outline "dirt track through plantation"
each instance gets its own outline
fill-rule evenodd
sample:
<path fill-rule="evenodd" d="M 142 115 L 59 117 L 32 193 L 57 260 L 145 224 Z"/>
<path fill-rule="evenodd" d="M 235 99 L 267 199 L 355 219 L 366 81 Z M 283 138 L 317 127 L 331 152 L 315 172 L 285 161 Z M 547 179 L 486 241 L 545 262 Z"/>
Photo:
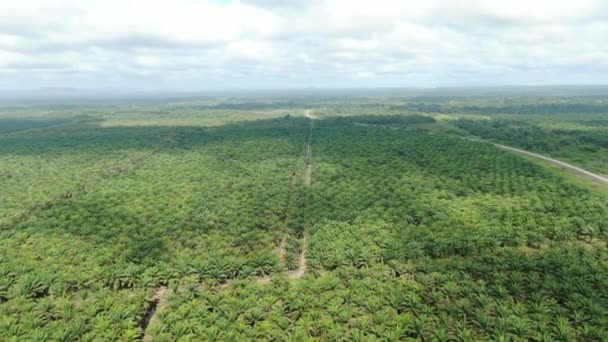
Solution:
<path fill-rule="evenodd" d="M 287 240 L 285 236 L 281 239 L 281 240 L 278 247 L 278 254 L 279 258 L 283 263 L 285 262 L 286 252 L 286 248 Z"/>
<path fill-rule="evenodd" d="M 143 331 L 142 340 L 143 342 L 153 341 L 153 337 L 147 333 L 147 328 L 150 326 L 155 324 L 157 320 L 157 313 L 163 309 L 166 305 L 166 300 L 168 295 L 168 291 L 167 287 L 163 286 L 158 288 L 150 304 L 148 311 L 143 319 L 140 324 Z"/>
<path fill-rule="evenodd" d="M 285 217 L 283 224 L 283 236 L 279 244 L 278 248 L 278 252 L 279 258 L 283 264 L 285 262 L 287 242 L 288 228 L 290 220 L 290 216 L 289 212 L 292 206 L 293 200 L 293 193 L 295 189 L 296 183 L 296 173 L 295 170 L 292 174 L 292 176 L 290 188 L 290 192 L 287 207 Z"/>
<path fill-rule="evenodd" d="M 306 271 L 307 267 L 307 235 L 305 232 L 304 235 L 302 239 L 302 250 L 300 254 L 299 261 L 299 265 L 298 269 L 288 272 L 288 278 L 293 279 L 298 279 L 302 277 Z"/>
<path fill-rule="evenodd" d="M 150 306 L 146 314 L 140 322 L 140 326 L 143 331 L 141 338 L 143 342 L 153 341 L 154 337 L 147 332 L 149 327 L 157 324 L 158 314 L 166 305 L 169 290 L 164 286 L 158 288 L 150 303 Z M 310 187 L 312 180 L 312 142 L 315 118 L 310 114 L 310 110 L 307 110 L 304 116 L 310 119 L 310 128 L 307 145 L 306 164 L 303 177 L 303 181 L 306 187 Z M 289 279 L 299 279 L 304 275 L 307 269 L 307 260 L 308 238 L 307 232 L 305 231 L 302 238 L 298 269 L 290 271 L 286 274 Z M 284 262 L 286 253 L 287 238 L 283 237 L 278 247 L 279 258 Z M 266 275 L 255 278 L 255 284 L 265 285 L 270 283 L 272 279 L 270 275 Z M 227 288 L 231 284 L 230 280 L 218 286 L 222 289 Z M 284 224 L 286 229 L 289 222 L 289 217 L 287 214 Z M 295 184 L 296 174 L 294 173 L 292 177 L 292 188 Z"/>
<path fill-rule="evenodd" d="M 306 158 L 306 164 L 303 177 L 303 182 L 306 187 L 310 187 L 312 180 L 312 143 L 314 127 L 314 120 L 317 119 L 310 114 L 310 110 L 306 110 L 305 117 L 310 118 L 310 129 L 308 138 Z M 299 265 L 298 269 L 289 272 L 287 276 L 291 279 L 297 279 L 302 277 L 305 273 L 307 269 L 307 259 L 308 239 L 308 235 L 305 229 L 303 235 L 301 245 L 301 251 L 299 259 Z"/>
<path fill-rule="evenodd" d="M 304 173 L 304 183 L 306 187 L 309 187 L 311 183 L 312 179 L 312 140 L 314 121 L 311 120 L 311 129 L 309 135 L 307 149 L 306 161 L 306 165 Z"/>

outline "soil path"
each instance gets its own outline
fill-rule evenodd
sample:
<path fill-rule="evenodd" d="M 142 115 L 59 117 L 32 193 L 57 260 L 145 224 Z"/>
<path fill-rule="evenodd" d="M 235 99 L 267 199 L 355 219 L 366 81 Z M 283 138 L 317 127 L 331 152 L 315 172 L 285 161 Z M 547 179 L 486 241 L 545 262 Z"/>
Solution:
<path fill-rule="evenodd" d="M 265 285 L 270 283 L 272 279 L 270 276 L 261 276 L 256 278 L 255 281 L 256 284 Z"/>
<path fill-rule="evenodd" d="M 154 340 L 152 336 L 147 333 L 147 328 L 157 323 L 157 313 L 163 309 L 166 305 L 166 300 L 168 296 L 168 291 L 167 287 L 163 286 L 158 288 L 153 298 L 147 313 L 140 323 L 140 325 L 143 331 L 142 341 L 146 342 Z"/>
<path fill-rule="evenodd" d="M 305 116 L 311 119 L 310 125 L 310 129 L 308 139 L 306 159 L 306 165 L 304 173 L 304 183 L 306 187 L 310 186 L 312 178 L 312 142 L 314 127 L 314 118 L 310 115 L 310 111 L 307 111 Z"/>
<path fill-rule="evenodd" d="M 143 319 L 141 320 L 140 325 L 143 331 L 142 338 L 143 342 L 153 341 L 153 336 L 147 333 L 147 328 L 156 324 L 158 319 L 156 314 L 163 309 L 166 305 L 167 298 L 169 294 L 168 288 L 163 286 L 158 289 L 153 297 L 148 311 Z M 310 119 L 310 129 L 308 138 L 306 160 L 306 165 L 304 173 L 304 183 L 307 188 L 311 185 L 312 177 L 312 142 L 315 118 L 310 114 L 310 110 L 306 110 L 305 116 Z M 287 276 L 291 279 L 299 279 L 304 275 L 307 269 L 307 258 L 308 236 L 305 231 L 302 240 L 302 249 L 299 259 L 299 265 L 298 269 L 288 272 Z M 285 236 L 281 241 L 278 248 L 278 254 L 283 262 L 285 258 L 287 240 Z M 255 278 L 256 284 L 267 284 L 271 282 L 271 277 L 267 275 Z M 231 282 L 228 281 L 225 283 L 218 286 L 223 289 L 229 286 Z M 295 172 L 292 179 L 292 187 L 295 186 Z M 287 216 L 284 223 L 286 228 L 289 221 L 289 217 Z"/>
<path fill-rule="evenodd" d="M 281 240 L 278 247 L 278 255 L 280 260 L 281 260 L 284 264 L 286 255 L 286 250 L 287 238 L 284 236 Z"/>
<path fill-rule="evenodd" d="M 306 165 L 304 173 L 304 183 L 306 187 L 310 187 L 312 179 L 312 143 L 314 127 L 314 122 L 315 118 L 310 114 L 310 110 L 306 110 L 305 116 L 310 119 L 310 129 L 308 139 L 307 148 Z M 306 271 L 307 267 L 307 257 L 308 239 L 308 235 L 305 230 L 302 239 L 302 246 L 299 261 L 299 266 L 297 270 L 292 271 L 287 274 L 290 279 L 297 279 L 302 277 Z"/>
<path fill-rule="evenodd" d="M 298 279 L 302 277 L 306 271 L 307 267 L 307 235 L 305 232 L 304 235 L 302 239 L 302 250 L 300 254 L 299 261 L 299 265 L 298 269 L 288 272 L 288 278 L 293 279 Z"/>
<path fill-rule="evenodd" d="M 278 254 L 280 259 L 283 264 L 285 263 L 286 251 L 287 241 L 288 229 L 290 218 L 289 212 L 292 206 L 293 200 L 293 193 L 295 189 L 296 183 L 296 173 L 295 170 L 292 174 L 291 185 L 289 197 L 287 206 L 287 210 L 283 224 L 283 236 L 279 244 L 278 249 Z"/>

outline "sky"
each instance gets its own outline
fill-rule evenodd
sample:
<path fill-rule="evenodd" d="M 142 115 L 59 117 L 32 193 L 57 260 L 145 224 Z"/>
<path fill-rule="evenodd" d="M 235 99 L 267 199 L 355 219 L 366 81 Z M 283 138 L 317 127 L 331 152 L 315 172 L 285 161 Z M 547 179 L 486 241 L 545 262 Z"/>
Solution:
<path fill-rule="evenodd" d="M 399 0 L 170 0 L 105 0 L 101 1 L 73 0 L 0 0 L 0 89 L 109 89 L 131 91 L 200 91 L 218 89 L 239 89 L 478 86 L 503 85 L 608 84 L 608 0 L 427 0 L 421 1 Z"/>

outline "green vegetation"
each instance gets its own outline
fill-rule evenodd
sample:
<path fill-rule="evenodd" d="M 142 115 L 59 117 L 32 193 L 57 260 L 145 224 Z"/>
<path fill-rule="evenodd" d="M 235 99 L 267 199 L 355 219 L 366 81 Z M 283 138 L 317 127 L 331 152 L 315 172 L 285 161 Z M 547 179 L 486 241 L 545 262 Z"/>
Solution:
<path fill-rule="evenodd" d="M 285 340 L 426 341 L 469 340 L 602 341 L 608 339 L 608 207 L 606 197 L 559 171 L 500 150 L 489 144 L 461 138 L 468 134 L 556 155 L 585 156 L 584 164 L 603 168 L 605 122 L 600 111 L 574 119 L 564 110 L 550 121 L 533 119 L 524 109 L 515 114 L 488 114 L 471 108 L 488 107 L 488 100 L 351 99 L 347 104 L 333 99 L 259 100 L 218 99 L 54 107 L 51 113 L 39 108 L 4 108 L 1 120 L 0 136 L 0 340 L 31 341 L 158 340 Z M 303 117 L 304 108 L 311 108 L 318 121 Z M 553 108 L 557 105 L 538 100 L 535 108 Z M 440 110 L 422 110 L 413 106 L 436 106 Z"/>
<path fill-rule="evenodd" d="M 81 305 L 82 328 L 76 336 L 94 331 L 94 318 L 113 314 L 121 321 L 108 324 L 108 336 L 131 334 L 145 309 L 145 293 L 150 289 L 195 272 L 201 283 L 217 284 L 231 278 L 273 273 L 282 269 L 274 248 L 280 236 L 292 174 L 302 163 L 307 133 L 305 120 L 277 120 L 245 125 L 230 125 L 219 128 L 100 128 L 95 123 L 0 137 L 2 188 L 1 235 L 2 283 L 0 289 L 4 294 L 3 313 L 15 319 L 2 332 L 10 332 L 13 326 L 20 328 L 18 336 L 27 339 L 32 330 L 19 324 L 31 313 L 26 309 L 42 300 L 55 309 L 63 302 Z M 123 295 L 125 289 L 131 289 L 137 297 L 125 302 L 116 297 L 118 304 L 95 309 L 95 298 L 84 294 L 109 291 L 110 297 Z M 70 325 L 70 317 L 36 317 L 37 327 L 50 334 L 63 333 L 58 324 Z M 138 301 L 137 310 L 132 309 L 132 301 Z"/>
<path fill-rule="evenodd" d="M 480 120 L 462 119 L 455 122 L 456 126 L 469 132 L 473 135 L 548 155 L 567 160 L 599 173 L 608 174 L 608 121 L 587 121 L 554 123 L 514 120 Z"/>
<path fill-rule="evenodd" d="M 279 277 L 268 285 L 256 285 L 250 282 L 239 282 L 224 290 L 201 291 L 197 286 L 185 286 L 183 290 L 171 296 L 169 304 L 160 316 L 163 324 L 155 327 L 153 334 L 161 341 L 183 338 L 236 341 L 243 340 L 334 340 L 379 341 L 424 340 L 436 341 L 505 340 L 567 341 L 572 340 L 601 341 L 606 339 L 606 305 L 605 252 L 590 253 L 574 246 L 571 250 L 549 249 L 532 253 L 523 253 L 516 250 L 502 250 L 477 256 L 442 259 L 424 258 L 406 263 L 377 264 L 360 268 L 344 266 L 315 278 L 311 277 L 295 282 Z"/>

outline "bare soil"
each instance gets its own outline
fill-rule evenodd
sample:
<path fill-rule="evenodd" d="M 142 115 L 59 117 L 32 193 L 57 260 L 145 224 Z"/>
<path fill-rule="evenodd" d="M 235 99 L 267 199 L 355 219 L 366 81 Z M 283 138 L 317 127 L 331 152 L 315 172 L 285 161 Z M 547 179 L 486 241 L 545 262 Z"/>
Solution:
<path fill-rule="evenodd" d="M 307 267 L 307 235 L 304 235 L 303 239 L 302 240 L 302 251 L 300 255 L 299 261 L 299 265 L 298 269 L 288 272 L 288 278 L 293 279 L 298 279 L 302 277 L 306 271 Z"/>
<path fill-rule="evenodd" d="M 310 111 L 306 110 L 305 116 L 311 119 L 310 130 L 307 147 L 306 167 L 304 173 L 304 183 L 307 188 L 311 185 L 312 177 L 312 142 L 314 126 L 314 120 L 315 118 L 310 115 Z M 306 271 L 307 267 L 307 259 L 308 237 L 305 231 L 302 241 L 302 249 L 299 260 L 299 268 L 295 270 L 288 273 L 288 277 L 291 279 L 297 279 L 302 277 Z"/>
<path fill-rule="evenodd" d="M 168 294 L 168 290 L 166 286 L 162 286 L 157 289 L 151 301 L 147 312 L 145 316 L 140 323 L 143 333 L 142 341 L 153 341 L 153 337 L 147 333 L 147 328 L 152 325 L 156 324 L 156 313 L 163 309 L 166 305 L 166 301 Z"/>

